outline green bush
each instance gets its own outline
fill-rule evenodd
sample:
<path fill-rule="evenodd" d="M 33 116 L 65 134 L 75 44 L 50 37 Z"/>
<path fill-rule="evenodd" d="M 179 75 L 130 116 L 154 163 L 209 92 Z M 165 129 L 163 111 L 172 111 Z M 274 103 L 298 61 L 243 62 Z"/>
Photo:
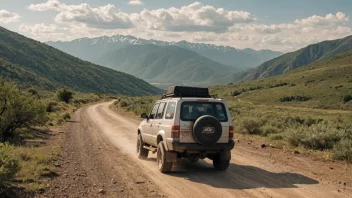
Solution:
<path fill-rule="evenodd" d="M 123 99 L 123 101 L 122 99 L 119 103 L 119 106 L 123 108 L 128 106 L 128 105 L 127 101 Z"/>
<path fill-rule="evenodd" d="M 29 88 L 31 89 L 28 89 L 28 93 L 29 93 L 33 96 L 35 96 L 39 98 L 40 98 L 39 94 L 37 90 L 33 88 Z"/>
<path fill-rule="evenodd" d="M 11 153 L 13 148 L 10 145 L 1 143 L 0 146 L 0 192 L 6 190 L 11 183 L 11 182 L 14 178 L 16 173 L 19 169 L 18 161 L 15 159 L 14 158 Z"/>
<path fill-rule="evenodd" d="M 46 112 L 51 113 L 49 112 L 54 112 L 58 109 L 55 107 L 59 104 L 56 102 L 50 101 L 52 102 L 48 102 L 46 106 Z"/>
<path fill-rule="evenodd" d="M 263 125 L 262 121 L 253 119 L 245 119 L 247 120 L 243 120 L 242 124 L 244 129 L 246 130 L 246 133 L 251 134 L 255 134 L 259 135 L 263 133 L 262 132 L 260 128 L 262 125 L 263 127 Z"/>
<path fill-rule="evenodd" d="M 57 90 L 56 94 L 57 98 L 61 101 L 64 101 L 65 103 L 69 103 L 70 101 L 73 97 L 73 92 L 64 88 L 62 89 Z"/>
<path fill-rule="evenodd" d="M 352 100 L 352 96 L 350 95 L 345 95 L 343 99 L 345 101 L 343 102 L 348 102 Z"/>
<path fill-rule="evenodd" d="M 294 146 L 302 146 L 306 148 L 320 150 L 332 149 L 335 144 L 341 140 L 341 138 L 347 135 L 346 129 L 340 129 L 335 126 L 331 124 L 323 123 L 318 123 L 320 124 L 315 124 L 311 126 L 300 126 L 296 128 L 288 128 L 285 133 L 288 143 Z"/>
<path fill-rule="evenodd" d="M 262 133 L 261 134 L 261 135 L 266 136 L 270 134 L 275 134 L 279 132 L 279 129 L 273 126 L 269 125 L 265 125 L 260 128 L 260 129 Z"/>
<path fill-rule="evenodd" d="M 270 134 L 269 137 L 271 140 L 283 140 L 284 138 L 283 134 Z"/>
<path fill-rule="evenodd" d="M 46 114 L 45 107 L 40 100 L 33 96 L 27 92 L 23 92 L 19 90 L 16 86 L 8 83 L 2 82 L 0 88 L 0 139 L 13 136 L 14 131 L 19 128 L 26 127 L 34 125 L 43 125 L 46 121 Z"/>
<path fill-rule="evenodd" d="M 71 119 L 71 117 L 69 113 L 65 113 L 63 116 L 64 121 L 65 120 L 67 120 Z"/>
<path fill-rule="evenodd" d="M 338 160 L 347 160 L 347 161 L 352 163 L 352 139 L 343 138 L 339 143 L 335 145 L 332 151 L 332 158 Z"/>

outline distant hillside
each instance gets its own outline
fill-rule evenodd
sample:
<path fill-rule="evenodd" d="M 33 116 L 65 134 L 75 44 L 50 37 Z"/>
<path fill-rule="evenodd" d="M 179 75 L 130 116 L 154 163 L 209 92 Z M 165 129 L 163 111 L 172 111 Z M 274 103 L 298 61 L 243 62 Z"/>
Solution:
<path fill-rule="evenodd" d="M 345 38 L 331 41 L 326 41 L 311 45 L 297 51 L 280 56 L 264 63 L 254 70 L 252 70 L 244 79 L 245 81 L 256 80 L 254 79 L 265 78 L 280 75 L 287 72 L 298 68 L 307 64 L 327 58 L 352 50 L 352 36 L 350 36 Z"/>
<path fill-rule="evenodd" d="M 251 81 L 235 85 L 221 86 L 213 87 L 211 92 L 223 97 L 228 97 L 245 101 L 249 101 L 255 104 L 276 105 L 281 105 L 329 109 L 352 109 L 352 101 L 348 102 L 344 102 L 344 97 L 348 95 L 352 95 L 352 51 L 330 58 L 315 62 L 279 76 Z"/>
<path fill-rule="evenodd" d="M 31 87 L 48 90 L 55 90 L 56 88 L 65 86 L 79 91 L 88 92 L 95 92 L 131 95 L 147 95 L 160 93 L 160 90 L 152 86 L 146 82 L 128 74 L 119 72 L 84 61 L 62 52 L 54 48 L 5 29 L 0 26 L 0 77 L 10 81 L 14 81 L 22 87 L 26 88 Z"/>
<path fill-rule="evenodd" d="M 116 35 L 111 37 L 105 36 L 94 38 L 83 38 L 65 42 L 57 41 L 59 42 L 47 42 L 47 44 L 52 46 L 65 52 L 80 58 L 86 60 L 96 63 L 103 55 L 110 51 L 115 51 L 131 45 L 140 45 L 153 44 L 159 46 L 176 46 L 193 51 L 214 61 L 237 68 L 239 70 L 245 70 L 249 68 L 253 68 L 268 60 L 282 55 L 282 53 L 269 50 L 261 50 L 257 51 L 252 49 L 246 49 L 242 50 L 231 47 L 219 46 L 210 44 L 198 43 L 191 43 L 186 41 L 174 42 L 169 42 L 154 40 L 147 40 L 130 36 Z"/>
<path fill-rule="evenodd" d="M 158 83 L 187 84 L 185 85 L 205 85 L 208 80 L 232 72 L 236 71 L 234 68 L 224 65 L 206 58 L 192 51 L 174 46 L 158 46 L 150 44 L 151 45 L 133 45 L 119 50 L 115 52 L 111 52 L 104 55 L 101 59 L 97 61 L 100 64 L 116 70 L 125 72 L 139 77 L 149 82 Z"/>

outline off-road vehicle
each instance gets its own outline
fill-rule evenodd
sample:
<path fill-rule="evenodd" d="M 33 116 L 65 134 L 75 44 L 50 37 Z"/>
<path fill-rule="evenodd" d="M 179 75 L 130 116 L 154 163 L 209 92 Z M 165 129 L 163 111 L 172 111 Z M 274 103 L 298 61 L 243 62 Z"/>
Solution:
<path fill-rule="evenodd" d="M 210 95 L 208 88 L 200 88 L 176 86 L 169 88 L 167 92 L 153 106 L 149 114 L 145 113 L 141 114 L 142 121 L 138 128 L 137 149 L 138 157 L 142 159 L 147 158 L 150 151 L 157 154 L 157 162 L 159 170 L 164 173 L 171 171 L 173 163 L 179 158 L 188 158 L 189 161 L 196 162 L 200 159 L 208 158 L 213 161 L 213 166 L 219 170 L 226 170 L 229 165 L 231 157 L 230 150 L 234 148 L 232 119 L 226 103 L 222 100 Z"/>

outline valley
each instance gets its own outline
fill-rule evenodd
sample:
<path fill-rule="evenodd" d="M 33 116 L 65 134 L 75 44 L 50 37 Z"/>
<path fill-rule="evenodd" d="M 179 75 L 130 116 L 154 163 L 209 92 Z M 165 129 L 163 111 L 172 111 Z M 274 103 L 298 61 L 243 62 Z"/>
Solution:
<path fill-rule="evenodd" d="M 0 176 L 0 197 L 189 197 L 193 196 L 204 197 L 318 197 L 349 197 L 352 191 L 352 36 L 319 42 L 312 42 L 298 50 L 286 53 L 270 50 L 239 49 L 234 47 L 182 40 L 172 41 L 139 38 L 134 36 L 117 34 L 109 36 L 84 37 L 67 41 L 37 41 L 0 26 L 0 168 L 5 167 Z M 135 144 L 140 114 L 150 112 L 152 106 L 169 87 L 175 85 L 209 87 L 211 93 L 227 102 L 234 131 L 235 148 L 231 153 L 232 158 L 227 172 L 215 172 L 211 167 L 211 161 L 207 159 L 194 163 L 178 159 L 170 174 L 161 174 L 156 167 L 156 155 L 151 153 L 146 160 L 137 159 Z M 54 0 L 35 9 L 44 10 L 46 6 L 54 6 L 53 10 L 66 9 L 54 20 L 62 22 L 62 14 L 69 11 L 67 5 Z M 270 26 L 272 31 L 264 34 L 278 34 L 281 26 Z M 110 18 L 100 18 L 108 28 L 111 21 L 121 14 Z M 255 43 L 260 46 L 272 37 L 268 36 Z M 244 31 L 254 30 L 258 33 L 263 31 L 253 26 Z M 254 46 L 250 37 L 242 37 Z M 286 40 L 276 45 L 291 44 Z M 83 8 L 90 8 L 86 3 Z M 100 17 L 102 12 L 94 17 Z"/>

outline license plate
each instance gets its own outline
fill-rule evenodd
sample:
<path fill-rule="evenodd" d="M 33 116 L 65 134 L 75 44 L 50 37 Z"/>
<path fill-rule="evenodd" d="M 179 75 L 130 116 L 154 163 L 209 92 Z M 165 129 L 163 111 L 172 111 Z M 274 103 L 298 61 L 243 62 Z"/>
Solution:
<path fill-rule="evenodd" d="M 203 129 L 202 133 L 207 134 L 211 134 L 215 133 L 215 131 L 214 127 L 203 127 Z"/>

